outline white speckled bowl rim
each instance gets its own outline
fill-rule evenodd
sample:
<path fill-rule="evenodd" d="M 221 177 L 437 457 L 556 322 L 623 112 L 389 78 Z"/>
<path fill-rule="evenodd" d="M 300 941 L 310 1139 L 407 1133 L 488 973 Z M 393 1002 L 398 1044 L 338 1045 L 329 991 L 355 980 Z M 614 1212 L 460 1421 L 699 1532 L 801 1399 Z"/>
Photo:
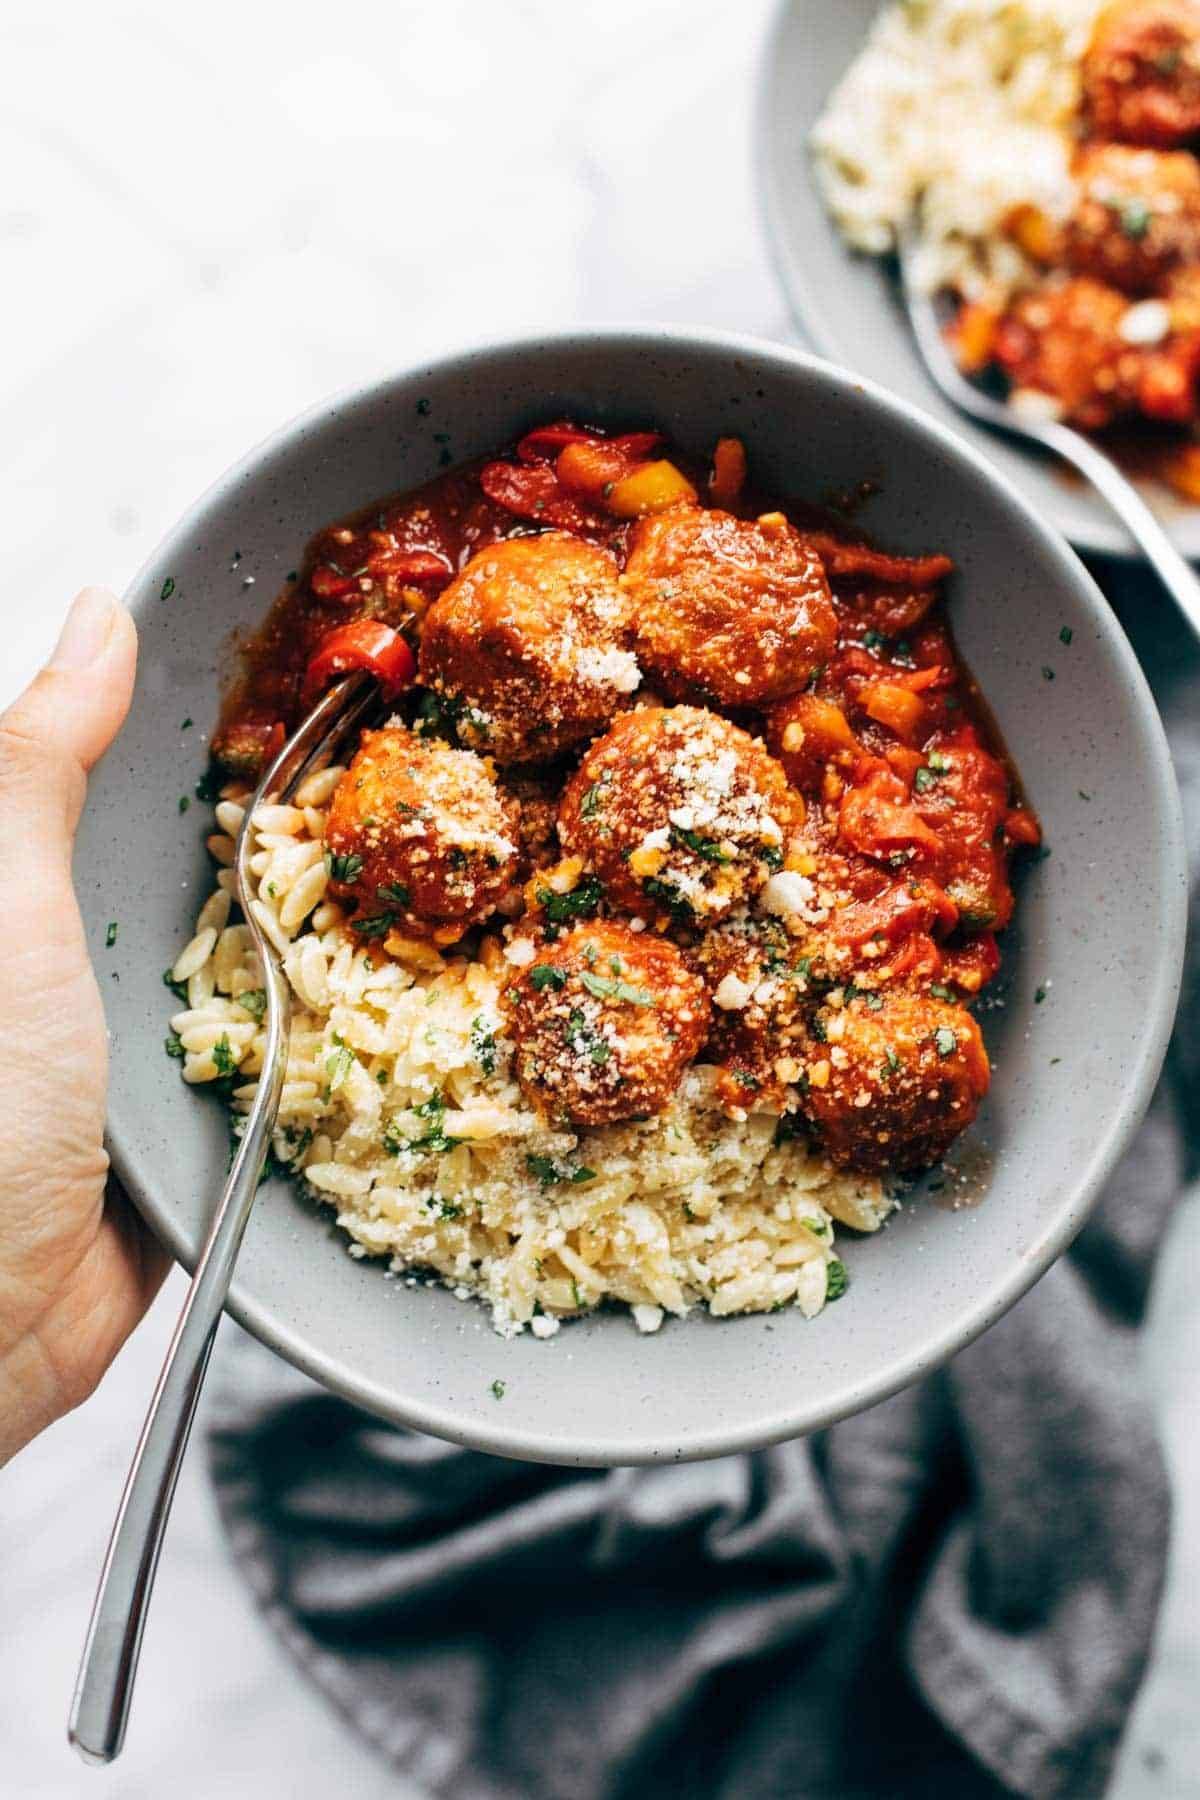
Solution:
<path fill-rule="evenodd" d="M 496 1337 L 482 1308 L 434 1287 L 413 1289 L 348 1256 L 330 1217 L 282 1182 L 265 1183 L 247 1233 L 229 1310 L 258 1337 L 322 1383 L 387 1419 L 498 1454 L 586 1466 L 708 1457 L 787 1439 L 867 1406 L 928 1373 L 1003 1314 L 1068 1245 L 1146 1108 L 1162 1061 L 1178 995 L 1187 881 L 1179 802 L 1162 728 L 1140 668 L 1103 598 L 1072 552 L 986 460 L 937 422 L 869 383 L 788 348 L 731 334 L 642 324 L 542 334 L 463 351 L 319 404 L 253 450 L 189 509 L 130 587 L 142 645 L 137 693 L 127 730 L 94 776 L 75 869 L 113 1036 L 109 1137 L 115 1168 L 144 1215 L 189 1268 L 226 1169 L 227 1133 L 219 1104 L 185 1087 L 161 1048 L 174 1001 L 161 983 L 212 880 L 202 842 L 207 810 L 177 811 L 202 769 L 200 733 L 215 718 L 221 650 L 231 628 L 256 624 L 313 529 L 373 497 L 426 479 L 440 464 L 491 449 L 530 421 L 564 412 L 656 423 L 702 454 L 720 432 L 741 432 L 765 490 L 811 496 L 848 488 L 866 471 L 884 478 L 861 521 L 891 548 L 948 550 L 958 563 L 950 605 L 960 643 L 1003 727 L 1054 849 L 1024 880 L 1019 922 L 1006 939 L 1005 1005 L 985 1022 L 997 1073 L 971 1143 L 991 1160 L 983 1204 L 951 1213 L 917 1196 L 877 1238 L 841 1234 L 850 1293 L 810 1323 L 795 1311 L 716 1322 L 699 1313 L 644 1339 L 617 1310 L 566 1326 L 551 1342 Z M 109 919 L 121 925 L 116 946 L 103 947 Z"/>
<path fill-rule="evenodd" d="M 856 254 L 845 245 L 824 208 L 812 171 L 807 139 L 835 86 L 861 45 L 882 0 L 783 0 L 765 47 L 756 108 L 757 188 L 776 270 L 803 341 L 836 363 L 859 370 L 948 423 L 1013 481 L 1018 490 L 1080 550 L 1128 559 L 1142 556 L 1118 519 L 1088 485 L 1053 458 L 992 433 L 962 417 L 939 394 L 920 363 L 893 283 L 881 260 Z M 1200 508 L 1174 495 L 1161 483 L 1141 480 L 1137 484 L 1186 556 L 1200 559 Z"/>

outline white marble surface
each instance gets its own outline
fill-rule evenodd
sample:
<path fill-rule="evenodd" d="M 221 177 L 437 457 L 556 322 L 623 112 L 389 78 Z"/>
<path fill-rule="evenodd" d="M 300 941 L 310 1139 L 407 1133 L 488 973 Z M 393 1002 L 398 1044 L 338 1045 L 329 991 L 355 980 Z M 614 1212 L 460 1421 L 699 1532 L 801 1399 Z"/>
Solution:
<path fill-rule="evenodd" d="M 184 506 L 248 444 L 323 393 L 473 333 L 587 319 L 671 319 L 786 335 L 786 320 L 757 227 L 748 130 L 768 0 L 607 0 L 603 6 L 550 0 L 342 0 L 342 4 L 164 6 L 12 0 L 0 12 L 0 280 L 5 326 L 0 363 L 0 518 L 5 546 L 0 700 L 13 692 L 49 646 L 69 595 L 87 579 L 122 586 Z M 15 1800 L 314 1799 L 332 1792 L 365 1800 L 408 1791 L 354 1743 L 278 1652 L 231 1572 L 197 1457 L 185 1471 L 162 1565 L 127 1752 L 112 1771 L 85 1772 L 66 1747 L 63 1722 L 93 1584 L 131 1443 L 183 1289 L 178 1276 L 90 1405 L 52 1430 L 0 1476 L 0 1793 Z M 1163 1265 L 1147 1352 L 1177 1478 L 1179 1527 L 1160 1645 L 1113 1790 L 1120 1800 L 1200 1795 L 1197 1599 L 1200 1594 L 1200 1330 L 1191 1305 L 1200 1216 L 1194 1203 L 1180 1218 Z"/>

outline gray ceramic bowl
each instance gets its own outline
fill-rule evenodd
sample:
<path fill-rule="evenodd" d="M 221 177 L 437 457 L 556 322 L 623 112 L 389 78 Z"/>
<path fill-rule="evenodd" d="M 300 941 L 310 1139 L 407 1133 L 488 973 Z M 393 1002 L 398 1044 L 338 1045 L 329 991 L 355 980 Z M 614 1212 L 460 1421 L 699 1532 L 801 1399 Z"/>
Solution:
<path fill-rule="evenodd" d="M 948 422 L 996 464 L 1035 507 L 1081 549 L 1124 557 L 1140 554 L 1112 513 L 1084 482 L 1056 462 L 967 422 L 943 401 L 919 362 L 890 276 L 880 260 L 856 255 L 846 247 L 825 211 L 813 177 L 807 141 L 833 89 L 859 49 L 882 0 L 783 0 L 764 60 L 757 118 L 759 188 L 777 268 L 801 334 L 820 354 L 861 371 Z M 1200 508 L 1174 497 L 1162 484 L 1147 482 L 1142 490 L 1186 556 L 1200 559 Z"/>
<path fill-rule="evenodd" d="M 795 1436 L 867 1405 L 929 1371 L 1000 1316 L 1068 1244 L 1145 1108 L 1160 1065 L 1176 1000 L 1184 921 L 1184 864 L 1177 796 L 1161 728 L 1143 677 L 1112 615 L 1075 557 L 980 456 L 905 404 L 819 361 L 764 342 L 696 331 L 640 327 L 531 339 L 460 354 L 321 405 L 252 452 L 187 513 L 131 588 L 143 649 L 131 722 L 95 778 L 76 859 L 81 895 L 109 1012 L 114 1047 L 110 1120 L 113 1162 L 146 1217 L 189 1265 L 226 1169 L 227 1130 L 218 1104 L 184 1087 L 162 1048 L 171 999 L 161 982 L 209 885 L 206 808 L 177 809 L 199 776 L 230 630 L 255 623 L 317 525 L 434 473 L 446 447 L 457 460 L 495 447 L 532 422 L 561 414 L 655 423 L 699 454 L 721 433 L 742 434 L 765 490 L 813 497 L 852 487 L 868 471 L 883 482 L 861 519 L 889 547 L 948 550 L 958 562 L 951 607 L 962 648 L 984 685 L 1044 822 L 1052 853 L 1024 881 L 1019 928 L 1007 934 L 1005 1004 L 985 1021 L 997 1074 L 968 1156 L 981 1204 L 957 1213 L 917 1198 L 875 1239 L 847 1242 L 850 1294 L 810 1324 L 796 1312 L 718 1322 L 696 1315 L 645 1339 L 617 1312 L 571 1325 L 552 1341 L 499 1339 L 482 1310 L 439 1289 L 412 1289 L 349 1257 L 330 1219 L 283 1184 L 264 1185 L 245 1242 L 230 1309 L 252 1331 L 310 1374 L 387 1418 L 498 1453 L 568 1463 L 624 1463 L 709 1456 Z M 106 921 L 120 921 L 117 945 L 104 949 Z"/>

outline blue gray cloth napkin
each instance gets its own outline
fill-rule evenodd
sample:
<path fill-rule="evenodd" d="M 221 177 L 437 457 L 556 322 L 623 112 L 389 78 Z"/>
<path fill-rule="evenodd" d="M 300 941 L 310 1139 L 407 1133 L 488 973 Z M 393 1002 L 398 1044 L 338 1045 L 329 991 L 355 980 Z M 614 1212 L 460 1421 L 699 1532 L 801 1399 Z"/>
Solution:
<path fill-rule="evenodd" d="M 429 1794 L 460 1800 L 809 1800 L 973 1800 L 1013 1793 L 1048 1800 L 1101 1795 L 1148 1655 L 1160 1594 L 1168 1529 L 1167 1485 L 1135 1354 L 1157 1243 L 1200 1147 L 1200 964 L 1192 961 L 1169 1066 L 1149 1117 L 1074 1248 L 1013 1311 L 933 1378 L 826 1432 L 757 1454 L 656 1470 L 578 1471 L 507 1462 L 384 1426 L 317 1387 L 239 1333 L 225 1338 L 210 1434 L 212 1469 L 235 1556 L 284 1642 L 351 1724 Z M 1200 843 L 1200 658 L 1146 576 L 1098 570 L 1151 678 L 1171 730 L 1194 845 Z"/>

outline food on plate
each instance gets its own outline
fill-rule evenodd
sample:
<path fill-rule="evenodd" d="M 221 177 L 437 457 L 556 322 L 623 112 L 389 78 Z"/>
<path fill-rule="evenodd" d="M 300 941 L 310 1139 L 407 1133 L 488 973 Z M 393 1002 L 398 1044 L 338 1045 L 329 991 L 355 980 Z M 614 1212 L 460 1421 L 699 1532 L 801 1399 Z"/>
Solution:
<path fill-rule="evenodd" d="M 255 814 L 251 909 L 280 956 L 294 998 L 287 1068 L 273 1156 L 335 1212 L 354 1252 L 487 1301 L 498 1329 L 552 1337 L 563 1318 L 620 1301 L 644 1331 L 702 1304 L 717 1316 L 794 1305 L 811 1317 L 847 1285 L 834 1228 L 875 1232 L 895 1203 L 898 1180 L 940 1159 L 972 1121 L 988 1086 L 989 1060 L 970 1008 L 1000 968 L 997 935 L 1013 915 L 1012 857 L 1040 835 L 951 641 L 941 598 L 952 565 L 937 551 L 902 557 L 867 544 L 839 516 L 755 494 L 742 443 L 723 438 L 704 468 L 657 435 L 552 420 L 494 459 L 464 466 L 321 532 L 251 643 L 215 734 L 217 886 L 167 979 L 179 998 L 168 1046 L 190 1084 L 219 1084 L 240 1127 L 263 1065 L 266 994 L 247 925 L 234 915 L 233 843 L 257 778 L 323 688 L 350 669 L 377 675 L 381 718 L 350 744 L 344 764 L 309 774 L 288 805 L 265 801 Z"/>
<path fill-rule="evenodd" d="M 644 921 L 666 917 L 703 926 L 752 900 L 784 861 L 786 843 L 804 808 L 779 765 L 752 736 L 715 712 L 683 706 L 637 709 L 621 717 L 587 751 L 564 791 L 558 829 L 563 848 L 594 872 L 611 904 Z"/>
<path fill-rule="evenodd" d="M 1019 0 L 999 8 L 984 0 L 919 0 L 886 6 L 812 136 L 818 176 L 833 218 L 851 245 L 874 254 L 887 253 L 905 228 L 915 232 L 918 279 L 952 300 L 948 340 L 965 373 L 1002 378 L 1016 408 L 1040 419 L 1062 419 L 1086 431 L 1122 430 L 1116 445 L 1191 500 L 1200 494 L 1200 0 Z"/>

